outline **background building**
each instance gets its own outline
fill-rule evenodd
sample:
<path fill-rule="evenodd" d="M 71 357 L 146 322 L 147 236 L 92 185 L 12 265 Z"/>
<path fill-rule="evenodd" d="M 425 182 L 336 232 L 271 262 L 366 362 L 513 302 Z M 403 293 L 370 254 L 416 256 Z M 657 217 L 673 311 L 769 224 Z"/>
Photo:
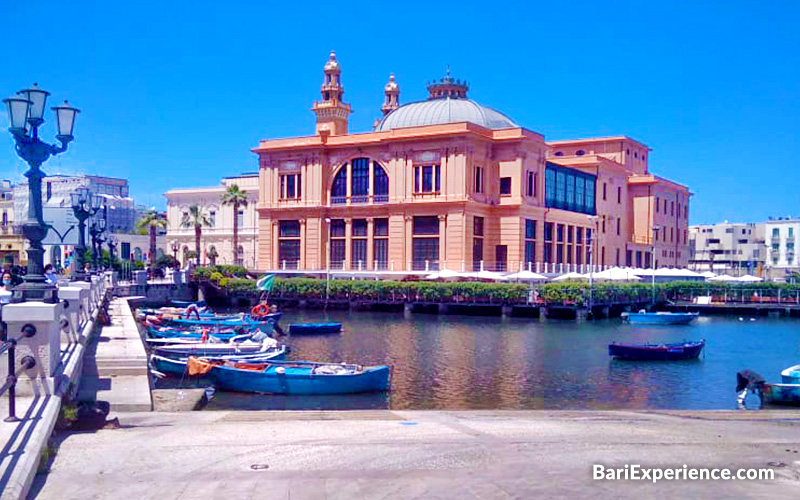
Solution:
<path fill-rule="evenodd" d="M 13 186 L 9 180 L 0 180 L 0 264 L 19 265 L 27 263 L 27 256 L 24 251 L 23 237 L 14 229 L 15 217 L 13 202 Z"/>
<path fill-rule="evenodd" d="M 191 206 L 196 205 L 200 207 L 211 222 L 211 227 L 202 227 L 201 248 L 201 262 L 209 263 L 208 255 L 212 250 L 217 253 L 216 264 L 233 264 L 235 260 L 233 241 L 234 210 L 232 206 L 222 204 L 220 199 L 229 186 L 236 184 L 243 191 L 247 192 L 248 206 L 239 208 L 238 219 L 238 250 L 240 261 L 248 268 L 255 267 L 258 236 L 256 229 L 257 218 L 256 207 L 259 197 L 259 178 L 257 173 L 247 173 L 240 176 L 224 178 L 218 187 L 174 189 L 165 193 L 167 200 L 167 231 L 165 252 L 178 258 L 184 266 L 188 263 L 187 253 L 195 250 L 195 232 L 193 227 L 181 227 L 181 221 Z"/>
<path fill-rule="evenodd" d="M 768 248 L 765 245 L 765 225 L 761 223 L 725 223 L 710 225 L 699 225 L 690 227 L 690 267 L 697 271 L 710 271 L 720 274 L 728 274 L 734 276 L 740 276 L 746 274 L 762 275 Z"/>
<path fill-rule="evenodd" d="M 800 265 L 795 250 L 797 240 L 800 233 L 800 219 L 787 217 L 768 220 L 764 225 L 765 229 L 766 242 L 769 254 L 766 258 L 766 270 L 769 278 L 781 281 L 791 274 L 800 272 Z"/>
<path fill-rule="evenodd" d="M 321 101 L 315 102 L 316 136 L 261 141 L 253 151 L 259 156 L 258 269 L 378 269 L 399 270 L 468 269 L 517 270 L 521 268 L 573 269 L 592 261 L 598 265 L 667 266 L 685 267 L 688 262 L 688 218 L 690 193 L 685 186 L 651 174 L 648 169 L 649 147 L 625 136 L 546 142 L 543 136 L 523 128 L 506 115 L 467 98 L 468 83 L 447 76 L 428 85 L 428 100 L 399 105 L 399 86 L 392 76 L 384 91 L 383 116 L 371 133 L 348 134 L 346 125 L 351 108 L 344 101 L 340 66 L 333 52 L 324 67 Z"/>

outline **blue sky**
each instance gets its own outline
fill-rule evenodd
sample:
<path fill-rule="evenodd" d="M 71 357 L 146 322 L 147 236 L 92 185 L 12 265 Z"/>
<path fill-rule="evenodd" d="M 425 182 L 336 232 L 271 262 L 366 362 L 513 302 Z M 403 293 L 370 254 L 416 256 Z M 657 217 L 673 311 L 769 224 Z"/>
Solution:
<path fill-rule="evenodd" d="M 318 98 L 323 66 L 331 49 L 335 49 L 343 69 L 345 100 L 353 106 L 350 131 L 368 131 L 380 111 L 383 86 L 393 71 L 401 88 L 401 103 L 425 99 L 425 81 L 440 77 L 449 63 L 453 76 L 470 80 L 470 97 L 509 115 L 518 123 L 552 140 L 626 134 L 651 146 L 650 171 L 688 185 L 694 194 L 689 222 L 759 221 L 771 216 L 800 215 L 797 175 L 800 114 L 800 29 L 800 3 L 792 0 L 742 1 L 468 2 L 240 2 L 162 2 L 54 1 L 4 2 L 4 47 L 0 60 L 0 93 L 5 97 L 35 81 L 52 93 L 51 104 L 67 99 L 81 109 L 71 150 L 44 165 L 47 173 L 87 173 L 130 178 L 131 191 L 140 203 L 164 207 L 163 192 L 170 188 L 215 185 L 221 177 L 258 169 L 252 149 L 260 139 L 313 134 L 312 101 Z M 0 144 L 0 178 L 20 179 L 26 167 L 14 154 L 10 134 Z M 54 137 L 53 119 L 43 127 L 44 138 Z"/>

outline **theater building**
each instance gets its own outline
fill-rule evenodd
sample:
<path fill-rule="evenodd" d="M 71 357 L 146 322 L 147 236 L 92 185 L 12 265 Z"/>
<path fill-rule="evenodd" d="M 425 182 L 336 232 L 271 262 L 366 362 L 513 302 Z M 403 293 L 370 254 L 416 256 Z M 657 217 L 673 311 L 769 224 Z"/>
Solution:
<path fill-rule="evenodd" d="M 316 134 L 304 137 L 264 140 L 252 151 L 259 156 L 258 241 L 258 269 L 427 270 L 585 270 L 589 261 L 599 266 L 684 267 L 688 261 L 687 228 L 690 191 L 686 187 L 648 172 L 649 147 L 626 136 L 548 142 L 541 134 L 523 128 L 506 115 L 469 99 L 467 83 L 448 76 L 427 85 L 428 99 L 400 105 L 400 90 L 392 75 L 386 86 L 381 118 L 370 133 L 349 133 L 347 120 L 352 108 L 343 101 L 342 70 L 333 52 L 325 66 L 320 100 L 311 107 L 316 116 Z"/>

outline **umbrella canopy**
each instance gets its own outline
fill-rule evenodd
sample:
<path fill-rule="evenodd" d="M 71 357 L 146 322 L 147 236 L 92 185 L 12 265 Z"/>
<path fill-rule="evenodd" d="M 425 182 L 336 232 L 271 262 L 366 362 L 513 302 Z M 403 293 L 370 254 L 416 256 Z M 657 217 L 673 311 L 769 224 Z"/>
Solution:
<path fill-rule="evenodd" d="M 443 279 L 452 278 L 457 278 L 462 277 L 466 274 L 453 271 L 446 269 L 427 275 L 424 279 L 429 280 Z"/>
<path fill-rule="evenodd" d="M 716 273 L 715 273 L 711 271 L 706 271 L 701 273 L 700 274 L 700 275 L 706 277 L 708 280 L 708 278 L 712 278 L 717 276 Z"/>
<path fill-rule="evenodd" d="M 602 279 L 616 281 L 637 281 L 642 279 L 640 277 L 635 275 L 632 270 L 615 267 L 594 274 L 594 279 Z"/>
<path fill-rule="evenodd" d="M 728 275 L 722 275 L 713 277 L 707 279 L 707 281 L 731 282 L 739 281 L 739 279 L 735 277 Z"/>
<path fill-rule="evenodd" d="M 736 279 L 736 281 L 745 282 L 760 282 L 764 280 L 762 278 L 750 275 L 746 275 Z"/>
<path fill-rule="evenodd" d="M 499 273 L 485 270 L 479 272 L 463 273 L 459 275 L 468 278 L 474 278 L 481 279 L 498 281 L 499 280 L 506 280 L 505 276 Z"/>
<path fill-rule="evenodd" d="M 523 271 L 505 276 L 506 279 L 527 280 L 545 280 L 549 279 L 546 276 L 529 271 L 523 269 Z"/>
<path fill-rule="evenodd" d="M 572 279 L 588 279 L 588 275 L 581 274 L 576 272 L 572 272 L 564 274 L 552 279 L 552 281 L 562 281 Z"/>

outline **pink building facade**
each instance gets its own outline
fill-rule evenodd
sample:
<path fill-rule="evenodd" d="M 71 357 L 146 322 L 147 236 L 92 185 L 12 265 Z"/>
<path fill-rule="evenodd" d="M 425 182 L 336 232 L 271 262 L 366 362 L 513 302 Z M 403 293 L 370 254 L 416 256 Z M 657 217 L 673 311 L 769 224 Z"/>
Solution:
<path fill-rule="evenodd" d="M 649 267 L 685 267 L 688 260 L 688 209 L 690 193 L 686 187 L 648 173 L 649 148 L 627 136 L 547 142 L 543 136 L 519 126 L 504 114 L 468 99 L 468 83 L 447 76 L 428 85 L 428 100 L 400 105 L 400 89 L 392 76 L 386 86 L 381 118 L 370 133 L 347 133 L 347 118 L 352 109 L 344 101 L 340 65 L 333 54 L 325 65 L 321 100 L 314 103 L 316 135 L 263 141 L 253 151 L 259 156 L 258 245 L 258 269 L 326 269 L 407 271 L 447 269 L 458 271 L 486 269 L 511 272 L 523 269 L 553 272 L 586 269 L 586 265 Z"/>

